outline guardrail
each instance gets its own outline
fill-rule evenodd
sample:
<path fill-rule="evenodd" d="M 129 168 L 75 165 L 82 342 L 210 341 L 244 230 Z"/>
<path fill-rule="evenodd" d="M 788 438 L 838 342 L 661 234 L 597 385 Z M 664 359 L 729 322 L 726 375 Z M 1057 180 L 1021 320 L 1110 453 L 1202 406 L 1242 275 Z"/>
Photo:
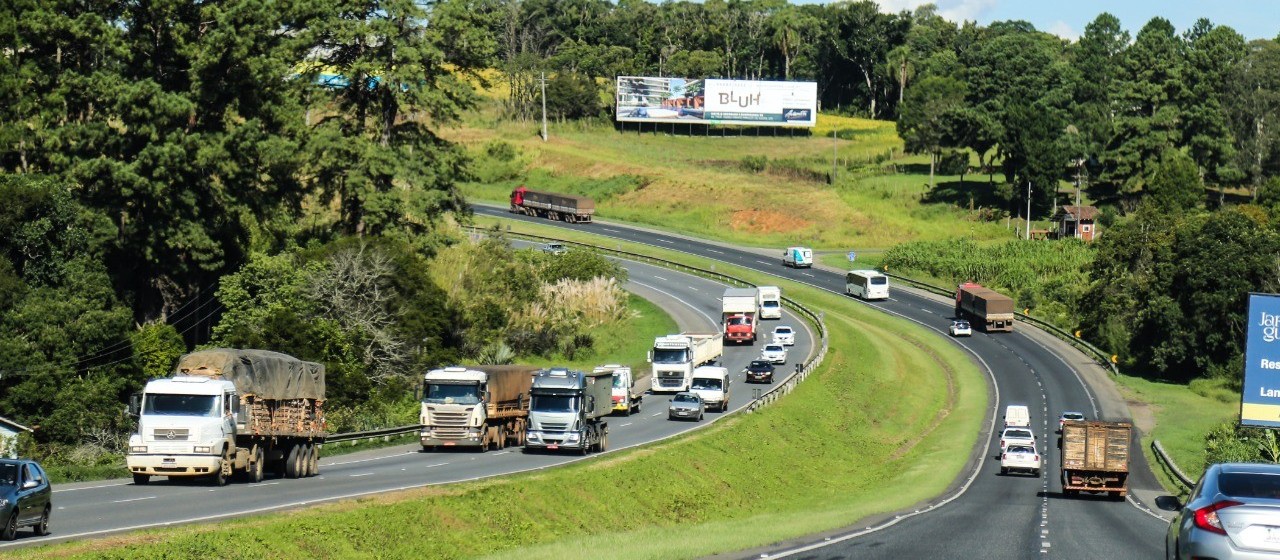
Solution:
<path fill-rule="evenodd" d="M 475 234 L 483 235 L 491 233 L 497 233 L 514 238 L 540 242 L 552 242 L 592 249 L 621 258 L 652 264 L 701 276 L 734 285 L 756 287 L 756 285 L 733 276 L 676 262 L 624 250 L 530 234 L 514 232 L 508 230 L 465 226 L 465 230 Z M 829 344 L 823 315 L 810 309 L 791 298 L 782 296 L 783 302 L 811 322 L 818 331 L 820 345 L 817 353 L 801 367 L 794 371 L 768 391 L 753 399 L 745 409 L 749 413 L 775 401 L 792 390 L 821 364 L 827 352 Z"/>
<path fill-rule="evenodd" d="M 412 425 L 378 429 L 360 432 L 354 432 L 328 435 L 325 439 L 325 444 L 332 443 L 349 442 L 354 445 L 357 441 L 381 438 L 388 439 L 391 437 L 413 433 L 420 431 L 423 425 Z"/>
<path fill-rule="evenodd" d="M 1110 369 L 1112 373 L 1118 375 L 1119 371 L 1115 364 L 1110 360 L 1110 356 L 1100 349 L 1090 343 L 1075 336 L 1050 323 L 1029 315 L 1015 311 L 1015 315 L 1024 321 L 1033 324 L 1077 348 L 1092 355 L 1098 363 Z M 920 289 L 944 296 L 954 297 L 955 291 L 950 289 L 939 287 L 903 276 L 885 272 L 886 275 L 898 281 L 904 282 Z"/>
<path fill-rule="evenodd" d="M 1158 440 L 1153 440 L 1151 445 L 1154 453 L 1158 460 L 1163 463 L 1167 471 L 1180 483 L 1186 488 L 1190 489 L 1194 487 L 1196 481 L 1187 476 L 1173 461 L 1167 454 Z"/>

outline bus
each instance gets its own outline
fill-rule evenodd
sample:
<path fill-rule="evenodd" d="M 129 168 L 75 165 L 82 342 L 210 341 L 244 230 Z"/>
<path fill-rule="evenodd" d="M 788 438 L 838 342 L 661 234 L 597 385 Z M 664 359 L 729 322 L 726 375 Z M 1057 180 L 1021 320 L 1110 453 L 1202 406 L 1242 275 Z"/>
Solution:
<path fill-rule="evenodd" d="M 889 298 L 889 284 L 887 276 L 874 270 L 852 270 L 847 273 L 846 280 L 846 294 L 868 300 Z"/>

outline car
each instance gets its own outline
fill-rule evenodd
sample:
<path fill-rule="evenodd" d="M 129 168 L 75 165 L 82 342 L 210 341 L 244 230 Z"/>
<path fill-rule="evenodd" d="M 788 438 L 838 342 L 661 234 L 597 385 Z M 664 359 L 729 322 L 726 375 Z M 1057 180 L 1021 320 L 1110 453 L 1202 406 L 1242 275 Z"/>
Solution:
<path fill-rule="evenodd" d="M 746 375 L 745 382 L 756 382 L 773 383 L 775 368 L 772 363 L 764 360 L 752 360 L 744 370 Z"/>
<path fill-rule="evenodd" d="M 1280 465 L 1255 463 L 1216 463 L 1207 468 L 1185 504 L 1174 503 L 1161 508 L 1178 511 L 1167 529 L 1165 544 L 1166 558 L 1212 558 L 1222 560 L 1276 558 L 1280 546 Z"/>
<path fill-rule="evenodd" d="M 545 253 L 556 255 L 562 255 L 568 252 L 568 247 L 562 243 L 553 242 L 542 245 L 544 246 L 540 249 Z"/>
<path fill-rule="evenodd" d="M 787 360 L 787 349 L 781 344 L 771 343 L 764 346 L 759 359 L 767 361 L 774 364 L 785 364 Z"/>
<path fill-rule="evenodd" d="M 790 325 L 781 325 L 776 327 L 775 327 L 772 333 L 772 342 L 786 346 L 793 346 L 795 343 L 795 331 Z"/>
<path fill-rule="evenodd" d="M 705 411 L 704 403 L 699 396 L 691 392 L 681 392 L 674 395 L 669 406 L 669 412 L 668 416 L 669 420 L 684 419 L 691 419 L 697 421 L 702 421 Z"/>
<path fill-rule="evenodd" d="M 1027 472 L 1037 477 L 1040 475 L 1041 459 L 1034 445 L 1012 444 L 1005 447 L 1001 452 L 1000 473 L 1005 475 L 1015 471 Z"/>
<path fill-rule="evenodd" d="M 1035 446 L 1036 442 L 1036 437 L 1032 431 L 1028 428 L 1020 427 L 1007 427 L 1002 432 L 1000 438 L 1000 447 L 1002 451 L 1011 445 L 1026 445 Z"/>
<path fill-rule="evenodd" d="M 31 527 L 35 534 L 41 536 L 49 534 L 49 522 L 52 509 L 51 500 L 51 485 L 48 476 L 36 461 L 19 459 L 0 459 L 0 524 L 0 540 L 13 540 L 19 528 Z"/>
<path fill-rule="evenodd" d="M 1084 421 L 1086 418 L 1083 413 L 1072 411 L 1065 411 L 1060 415 L 1058 428 L 1055 432 L 1061 433 L 1063 424 L 1067 421 Z"/>
<path fill-rule="evenodd" d="M 965 336 L 972 336 L 972 329 L 970 323 L 965 320 L 957 320 L 952 322 L 949 329 L 950 335 L 954 337 Z"/>

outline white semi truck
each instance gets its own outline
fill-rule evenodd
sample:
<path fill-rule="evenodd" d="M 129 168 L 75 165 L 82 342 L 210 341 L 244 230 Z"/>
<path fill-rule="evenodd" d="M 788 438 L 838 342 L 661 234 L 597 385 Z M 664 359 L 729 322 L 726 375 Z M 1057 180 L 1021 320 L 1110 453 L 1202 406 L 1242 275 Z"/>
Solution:
<path fill-rule="evenodd" d="M 757 297 L 759 309 L 759 317 L 762 319 L 782 319 L 781 290 L 778 286 L 759 286 L 757 289 Z"/>
<path fill-rule="evenodd" d="M 723 354 L 723 335 L 719 333 L 683 333 L 655 338 L 654 348 L 649 353 L 648 360 L 652 365 L 651 391 L 656 392 L 679 392 L 688 390 L 694 369 L 701 365 L 708 364 L 720 359 Z"/>
<path fill-rule="evenodd" d="M 130 412 L 138 417 L 138 432 L 130 437 L 126 463 L 136 485 L 147 484 L 151 476 L 186 477 L 207 477 L 221 487 L 235 474 L 243 474 L 251 482 L 260 482 L 268 469 L 290 478 L 318 475 L 319 446 L 325 441 L 325 426 L 322 407 L 325 396 L 325 366 L 267 350 L 223 349 L 198 351 L 181 357 L 172 377 L 152 380 L 130 402 Z"/>
<path fill-rule="evenodd" d="M 537 368 L 514 365 L 496 366 L 448 367 L 427 372 L 423 381 L 420 420 L 423 427 L 420 434 L 420 443 L 424 452 L 444 447 L 477 447 L 482 451 L 522 445 L 525 432 L 532 376 Z"/>
<path fill-rule="evenodd" d="M 593 451 L 606 451 L 608 428 L 606 418 L 612 411 L 612 372 L 586 372 L 557 368 L 538 371 L 532 378 L 529 424 L 524 451 L 567 449 L 585 455 Z"/>

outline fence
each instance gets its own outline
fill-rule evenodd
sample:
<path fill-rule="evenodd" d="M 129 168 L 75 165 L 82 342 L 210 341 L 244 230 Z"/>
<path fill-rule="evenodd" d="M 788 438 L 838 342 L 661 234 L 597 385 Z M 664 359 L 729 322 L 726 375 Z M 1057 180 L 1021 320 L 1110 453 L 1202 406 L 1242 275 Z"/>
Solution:
<path fill-rule="evenodd" d="M 1181 484 L 1188 489 L 1194 487 L 1196 481 L 1185 474 L 1173 461 L 1167 454 L 1158 440 L 1153 440 L 1152 445 L 1153 451 L 1158 460 L 1162 463 L 1167 471 Z"/>
<path fill-rule="evenodd" d="M 491 233 L 499 233 L 509 237 L 546 243 L 553 242 L 590 249 L 624 259 L 652 264 L 712 279 L 736 286 L 756 287 L 756 285 L 729 275 L 676 262 L 631 252 L 583 243 L 568 241 L 536 235 L 492 230 L 465 225 L 466 230 L 474 234 L 485 235 Z M 743 409 L 749 413 L 774 402 L 791 391 L 821 364 L 827 352 L 829 343 L 823 315 L 815 312 L 791 298 L 783 296 L 783 302 L 814 325 L 819 334 L 819 351 L 801 367 L 794 371 L 768 391 L 756 397 Z M 381 438 L 388 439 L 392 437 L 416 432 L 421 429 L 421 425 L 404 426 L 359 432 L 329 435 L 326 439 L 326 443 L 352 442 Z"/>

